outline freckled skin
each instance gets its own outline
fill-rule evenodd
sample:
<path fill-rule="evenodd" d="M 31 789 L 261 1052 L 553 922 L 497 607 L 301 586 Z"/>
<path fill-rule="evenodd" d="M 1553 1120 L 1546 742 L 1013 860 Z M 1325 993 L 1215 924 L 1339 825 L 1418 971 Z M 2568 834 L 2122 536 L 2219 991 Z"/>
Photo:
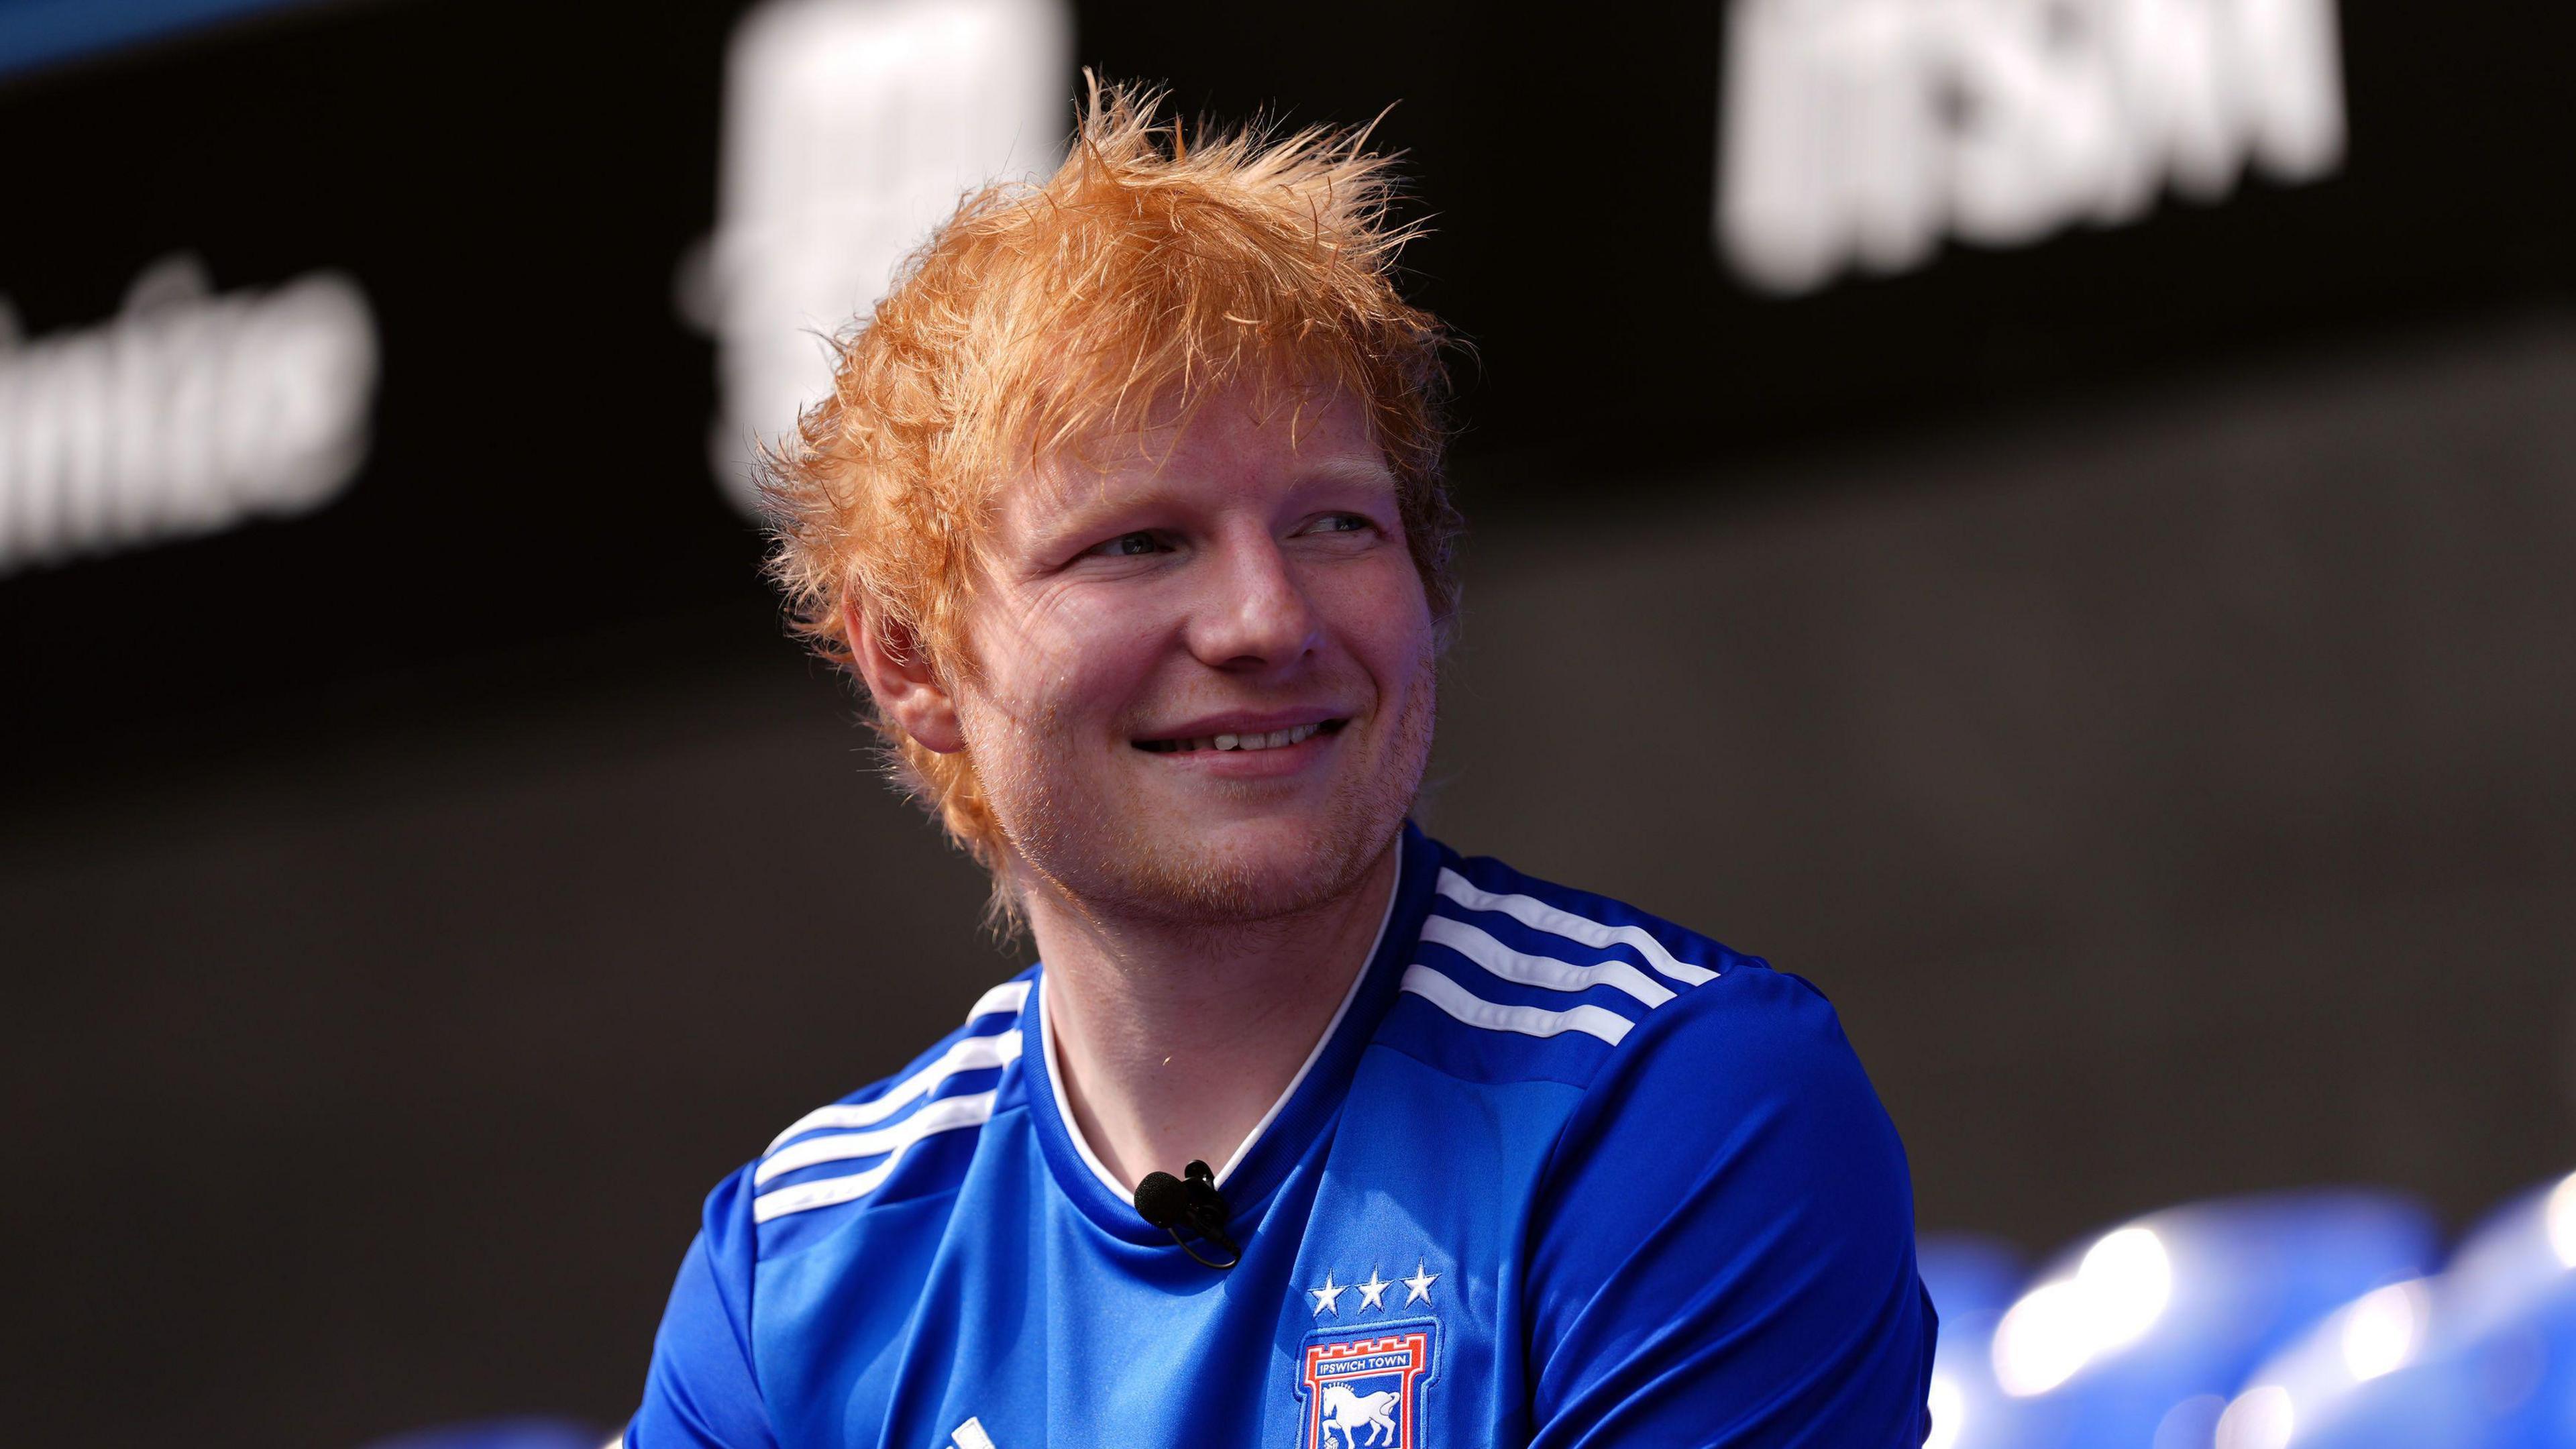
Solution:
<path fill-rule="evenodd" d="M 1400 830 L 1427 764 L 1435 709 L 1434 630 L 1423 586 L 1403 537 L 1395 484 L 1358 408 L 1343 396 L 1288 393 L 1263 415 L 1238 388 L 1210 396 L 1187 424 L 1118 440 L 1011 480 L 999 500 L 991 568 L 979 581 L 968 639 L 980 671 L 954 695 L 962 742 L 1022 867 L 1090 915 L 1210 925 L 1287 917 L 1354 891 Z M 1348 723 L 1287 749 L 1256 754 L 1147 752 L 1138 740 L 1171 738 L 1216 715 L 1325 713 Z"/>

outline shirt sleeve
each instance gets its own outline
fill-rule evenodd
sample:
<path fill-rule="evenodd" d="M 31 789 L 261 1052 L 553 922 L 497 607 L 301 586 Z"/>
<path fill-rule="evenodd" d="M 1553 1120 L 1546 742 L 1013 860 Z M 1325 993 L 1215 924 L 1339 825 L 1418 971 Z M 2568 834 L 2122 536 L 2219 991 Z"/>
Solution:
<path fill-rule="evenodd" d="M 1533 1449 L 1657 1446 L 1920 1446 L 1930 1428 L 1926 1402 L 1937 1321 L 1916 1274 L 1910 1183 L 1901 1143 L 1823 996 L 1798 978 L 1747 965 L 1687 992 L 1650 1015 L 1624 1040 L 1565 1128 L 1536 1201 L 1528 1276 Z"/>
<path fill-rule="evenodd" d="M 749 1328 L 753 1245 L 746 1169 L 728 1178 L 707 1200 L 704 1224 L 684 1258 L 655 1341 L 642 1405 L 619 1441 L 620 1449 L 775 1449 L 775 1441 L 753 1368 Z"/>

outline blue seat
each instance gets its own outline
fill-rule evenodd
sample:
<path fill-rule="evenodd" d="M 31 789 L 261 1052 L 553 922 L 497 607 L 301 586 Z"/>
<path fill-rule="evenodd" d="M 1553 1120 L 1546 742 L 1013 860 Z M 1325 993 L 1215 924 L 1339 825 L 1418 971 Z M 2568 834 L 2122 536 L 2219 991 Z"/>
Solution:
<path fill-rule="evenodd" d="M 2354 1333 L 2362 1322 L 2350 1311 L 2336 1316 L 2308 1342 L 2258 1369 L 2231 1408 L 2227 1449 L 2271 1449 L 2275 1440 L 2298 1449 L 2416 1449 L 2427 1444 L 2459 1449 L 2576 1449 L 2576 1174 L 2514 1198 L 2473 1230 L 2422 1300 L 2428 1312 L 2400 1355 L 2394 1333 Z M 2273 1417 L 2287 1421 L 2287 1436 L 2272 1432 Z"/>
<path fill-rule="evenodd" d="M 2439 1242 L 2433 1220 L 2417 1204 L 2392 1194 L 2359 1190 L 2314 1190 L 2203 1202 L 2150 1214 L 2070 1248 L 2043 1270 L 1997 1325 L 1991 1349 L 1995 1381 L 2005 1401 L 1993 1436 L 1963 1437 L 1959 1449 L 2208 1449 L 2222 1413 L 2254 1367 L 2273 1357 L 2319 1319 L 2374 1289 L 2422 1277 L 2435 1267 Z"/>
<path fill-rule="evenodd" d="M 2529 1311 L 2560 1290 L 2570 1267 L 2576 1267 L 2576 1173 L 2522 1192 L 2483 1219 L 2462 1241 L 2445 1271 L 2441 1331 L 2448 1340 L 2463 1341 L 2476 1338 Z"/>
<path fill-rule="evenodd" d="M 2474 1426 L 2450 1392 L 2455 1385 L 2446 1375 L 2425 1373 L 2438 1280 L 2423 1279 L 2382 1286 L 2331 1313 L 2250 1373 L 2216 1425 L 2215 1442 L 2230 1449 L 2286 1449 L 2291 1444 L 2322 1444 L 2339 1432 L 2362 1432 L 2365 1443 L 2469 1449 Z"/>

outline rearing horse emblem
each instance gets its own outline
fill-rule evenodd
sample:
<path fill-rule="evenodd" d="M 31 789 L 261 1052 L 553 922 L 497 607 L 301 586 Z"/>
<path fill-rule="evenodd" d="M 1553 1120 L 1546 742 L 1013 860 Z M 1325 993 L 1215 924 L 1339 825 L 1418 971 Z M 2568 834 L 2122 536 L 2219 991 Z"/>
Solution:
<path fill-rule="evenodd" d="M 1371 1447 L 1391 1444 L 1396 1434 L 1395 1412 L 1401 1396 L 1396 1390 L 1380 1390 L 1361 1396 L 1339 1383 L 1324 1387 L 1322 1430 L 1326 1437 L 1338 1432 L 1342 1437 L 1340 1449 L 1360 1449 L 1359 1432 L 1365 1428 L 1373 1433 L 1367 1442 Z M 1329 1443 L 1318 1449 L 1331 1449 Z"/>
<path fill-rule="evenodd" d="M 1416 1431 L 1419 1387 L 1431 1374 L 1434 1324 L 1421 1321 L 1310 1335 L 1303 1352 L 1300 1393 L 1308 1401 L 1306 1449 L 1421 1449 Z"/>

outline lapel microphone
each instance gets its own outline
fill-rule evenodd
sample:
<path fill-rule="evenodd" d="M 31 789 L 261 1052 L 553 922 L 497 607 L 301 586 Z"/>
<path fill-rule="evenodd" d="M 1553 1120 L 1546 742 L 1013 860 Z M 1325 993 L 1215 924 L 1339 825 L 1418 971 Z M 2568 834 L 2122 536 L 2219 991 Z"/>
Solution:
<path fill-rule="evenodd" d="M 1227 1233 L 1228 1207 L 1215 1184 L 1213 1172 L 1204 1161 L 1194 1160 L 1186 1165 L 1183 1179 L 1158 1171 L 1145 1175 L 1134 1193 L 1134 1207 L 1148 1224 L 1165 1229 L 1176 1243 L 1197 1262 L 1214 1269 L 1229 1269 L 1241 1261 L 1241 1249 Z M 1200 1253 L 1181 1233 L 1184 1226 L 1224 1251 L 1224 1261 L 1214 1261 Z"/>

